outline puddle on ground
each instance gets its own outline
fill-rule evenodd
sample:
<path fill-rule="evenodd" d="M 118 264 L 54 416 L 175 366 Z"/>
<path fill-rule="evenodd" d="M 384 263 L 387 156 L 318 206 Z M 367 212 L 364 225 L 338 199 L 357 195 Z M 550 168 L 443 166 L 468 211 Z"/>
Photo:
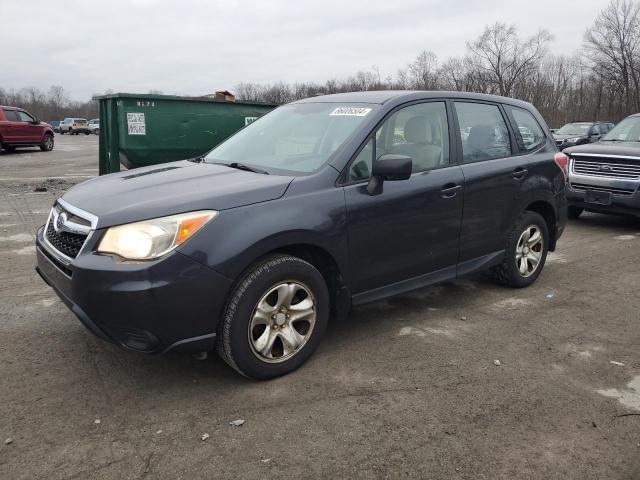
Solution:
<path fill-rule="evenodd" d="M 564 264 L 568 262 L 568 261 L 565 255 L 561 253 L 555 252 L 548 252 L 545 263 L 551 263 L 551 264 L 555 263 Z"/>
<path fill-rule="evenodd" d="M 620 390 L 616 389 L 597 390 L 598 393 L 606 397 L 615 398 L 624 406 L 628 408 L 640 411 L 640 375 L 633 378 L 627 385 L 625 389 Z"/>
<path fill-rule="evenodd" d="M 491 305 L 492 308 L 499 310 L 504 310 L 517 309 L 530 306 L 533 303 L 530 301 L 525 299 L 512 297 L 513 298 L 507 298 L 499 301 Z"/>

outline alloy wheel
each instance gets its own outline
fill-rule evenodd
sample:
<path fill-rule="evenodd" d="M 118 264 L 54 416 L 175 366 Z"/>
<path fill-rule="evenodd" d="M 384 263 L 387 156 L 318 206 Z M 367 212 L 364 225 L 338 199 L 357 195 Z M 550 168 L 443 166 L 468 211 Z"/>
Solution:
<path fill-rule="evenodd" d="M 278 284 L 269 289 L 261 298 L 255 308 L 249 326 L 248 336 L 251 349 L 260 360 L 270 363 L 278 363 L 289 359 L 298 353 L 308 341 L 312 334 L 316 320 L 316 304 L 314 296 L 307 286 L 297 281 L 287 281 Z"/>
<path fill-rule="evenodd" d="M 544 250 L 544 237 L 539 227 L 535 225 L 529 225 L 522 233 L 518 241 L 516 248 L 516 266 L 521 276 L 528 277 L 532 275 L 538 268 L 540 264 Z"/>

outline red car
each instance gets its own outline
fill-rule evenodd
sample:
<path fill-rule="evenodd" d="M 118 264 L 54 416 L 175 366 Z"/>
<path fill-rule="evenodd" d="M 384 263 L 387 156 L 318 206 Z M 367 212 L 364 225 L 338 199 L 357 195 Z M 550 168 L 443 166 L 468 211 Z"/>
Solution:
<path fill-rule="evenodd" d="M 34 116 L 23 110 L 15 107 L 0 106 L 0 146 L 7 151 L 12 151 L 19 147 L 24 147 L 39 146 L 42 151 L 51 151 L 54 146 L 54 132 L 50 125 L 39 121 Z"/>

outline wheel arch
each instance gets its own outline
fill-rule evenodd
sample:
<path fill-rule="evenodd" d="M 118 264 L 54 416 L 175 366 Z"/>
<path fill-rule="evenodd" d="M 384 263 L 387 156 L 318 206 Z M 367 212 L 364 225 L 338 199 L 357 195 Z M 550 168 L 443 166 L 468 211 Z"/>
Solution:
<path fill-rule="evenodd" d="M 305 241 L 289 242 L 284 241 L 277 245 L 270 244 L 270 248 L 257 251 L 245 257 L 245 271 L 265 257 L 276 254 L 291 255 L 306 261 L 315 267 L 322 275 L 327 285 L 330 295 L 332 314 L 339 318 L 343 318 L 347 315 L 351 305 L 351 296 L 346 279 L 343 275 L 344 270 L 335 255 L 326 248 L 318 243 L 306 239 Z"/>
<path fill-rule="evenodd" d="M 555 209 L 549 201 L 545 200 L 536 200 L 529 204 L 525 209 L 527 211 L 531 211 L 537 213 L 543 217 L 547 225 L 550 237 L 549 246 L 549 251 L 555 251 L 557 238 L 557 222 Z"/>

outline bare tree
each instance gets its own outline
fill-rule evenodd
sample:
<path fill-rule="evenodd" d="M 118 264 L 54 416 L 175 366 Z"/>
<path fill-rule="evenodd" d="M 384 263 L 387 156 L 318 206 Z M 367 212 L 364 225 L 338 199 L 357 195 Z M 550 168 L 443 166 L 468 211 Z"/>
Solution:
<path fill-rule="evenodd" d="M 467 43 L 469 54 L 479 74 L 485 73 L 491 84 L 493 90 L 489 93 L 495 93 L 505 96 L 511 95 L 517 81 L 524 76 L 529 75 L 536 67 L 547 52 L 547 46 L 552 36 L 545 30 L 541 30 L 535 35 L 523 41 L 519 38 L 515 26 L 497 22 L 493 25 L 487 27 L 482 35 L 476 41 Z"/>
<path fill-rule="evenodd" d="M 609 4 L 597 17 L 592 27 L 588 29 L 585 35 L 585 45 L 588 56 L 592 61 L 594 73 L 605 81 L 614 85 L 617 90 L 623 97 L 626 104 L 633 107 L 635 111 L 640 110 L 640 4 L 627 0 L 612 0 Z"/>

